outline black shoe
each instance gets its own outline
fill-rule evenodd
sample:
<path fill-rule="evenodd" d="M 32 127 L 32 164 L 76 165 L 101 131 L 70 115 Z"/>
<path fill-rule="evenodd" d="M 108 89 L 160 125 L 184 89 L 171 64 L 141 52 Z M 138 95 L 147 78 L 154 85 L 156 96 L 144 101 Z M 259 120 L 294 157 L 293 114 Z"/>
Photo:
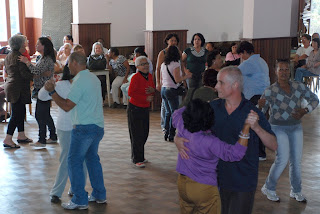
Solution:
<path fill-rule="evenodd" d="M 54 203 L 59 203 L 60 201 L 59 197 L 54 195 L 52 196 L 51 197 L 51 202 Z"/>
<path fill-rule="evenodd" d="M 174 142 L 174 137 L 169 137 L 169 142 Z"/>
<path fill-rule="evenodd" d="M 168 141 L 168 134 L 164 134 L 164 140 L 167 141 Z"/>
<path fill-rule="evenodd" d="M 115 102 L 111 105 L 111 108 L 117 108 L 121 105 Z"/>

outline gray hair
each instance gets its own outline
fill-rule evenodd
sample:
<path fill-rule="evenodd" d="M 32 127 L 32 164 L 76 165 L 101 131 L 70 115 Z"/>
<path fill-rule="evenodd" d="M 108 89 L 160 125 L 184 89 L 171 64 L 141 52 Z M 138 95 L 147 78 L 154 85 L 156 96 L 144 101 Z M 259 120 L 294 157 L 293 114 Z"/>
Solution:
<path fill-rule="evenodd" d="M 87 61 L 87 58 L 83 53 L 79 52 L 73 52 L 69 57 L 69 61 L 70 63 L 74 61 L 75 61 L 80 65 L 86 65 Z"/>
<path fill-rule="evenodd" d="M 23 35 L 19 35 L 17 34 L 13 36 L 9 39 L 9 44 L 10 48 L 14 51 L 19 51 L 22 46 L 23 46 L 26 41 L 26 37 Z"/>
<path fill-rule="evenodd" d="M 140 63 L 142 59 L 147 59 L 145 60 L 149 59 L 145 56 L 140 56 L 136 58 L 135 61 L 135 65 L 136 67 L 140 65 L 142 63 Z"/>
<path fill-rule="evenodd" d="M 239 85 L 239 89 L 242 93 L 243 89 L 243 77 L 241 71 L 238 67 L 234 66 L 229 66 L 224 68 L 219 71 L 218 75 L 222 73 L 227 73 L 226 78 L 229 83 L 232 84 L 235 82 L 237 82 Z"/>
<path fill-rule="evenodd" d="M 92 47 L 91 55 L 96 55 L 95 51 L 95 47 L 96 45 L 100 45 L 102 50 L 103 56 L 105 54 L 103 50 L 103 46 L 102 43 L 98 42 L 95 42 Z"/>

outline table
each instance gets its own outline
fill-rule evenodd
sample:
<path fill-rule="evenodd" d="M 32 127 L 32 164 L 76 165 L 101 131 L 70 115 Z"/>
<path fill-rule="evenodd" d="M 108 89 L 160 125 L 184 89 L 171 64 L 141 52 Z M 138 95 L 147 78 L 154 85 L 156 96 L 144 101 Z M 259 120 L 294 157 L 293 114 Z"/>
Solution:
<path fill-rule="evenodd" d="M 91 70 L 89 71 L 96 75 L 105 75 L 106 77 L 107 92 L 108 102 L 108 106 L 111 107 L 111 102 L 110 98 L 111 100 L 110 93 L 110 84 L 109 69 L 104 69 L 106 70 Z"/>

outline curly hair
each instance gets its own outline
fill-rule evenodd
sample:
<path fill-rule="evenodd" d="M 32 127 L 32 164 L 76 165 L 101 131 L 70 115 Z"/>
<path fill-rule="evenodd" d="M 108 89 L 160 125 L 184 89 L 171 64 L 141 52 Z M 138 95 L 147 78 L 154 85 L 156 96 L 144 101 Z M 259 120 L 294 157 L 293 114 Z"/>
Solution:
<path fill-rule="evenodd" d="M 167 51 L 165 55 L 165 59 L 164 60 L 165 65 L 169 65 L 172 61 L 177 62 L 179 62 L 180 58 L 180 54 L 178 48 L 175 46 L 170 46 Z"/>
<path fill-rule="evenodd" d="M 209 103 L 203 101 L 199 99 L 194 99 L 189 102 L 186 108 L 182 114 L 182 116 L 184 124 L 184 128 L 188 130 L 188 131 L 192 133 L 200 131 L 206 131 L 210 129 L 213 126 L 214 122 L 214 112 Z"/>

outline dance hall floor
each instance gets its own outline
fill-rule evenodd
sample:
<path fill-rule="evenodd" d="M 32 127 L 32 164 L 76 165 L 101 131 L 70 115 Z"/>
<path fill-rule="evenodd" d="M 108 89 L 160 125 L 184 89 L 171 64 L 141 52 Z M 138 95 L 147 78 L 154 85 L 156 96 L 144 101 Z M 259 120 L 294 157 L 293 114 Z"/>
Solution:
<path fill-rule="evenodd" d="M 151 112 L 150 123 L 150 134 L 145 148 L 146 158 L 150 161 L 144 169 L 137 169 L 130 162 L 130 144 L 127 124 L 126 113 L 125 109 L 111 109 L 104 107 L 105 135 L 100 144 L 99 154 L 101 159 L 107 193 L 108 205 L 102 204 L 90 203 L 87 211 L 66 211 L 58 204 L 52 204 L 49 197 L 49 193 L 54 181 L 59 162 L 60 148 L 58 144 L 48 145 L 46 149 L 35 150 L 27 144 L 21 144 L 21 149 L 0 149 L 0 214 L 40 214 L 84 213 L 133 214 L 179 214 L 177 187 L 176 183 L 177 175 L 175 168 L 177 156 L 177 150 L 173 143 L 165 142 L 160 128 L 160 112 Z M 268 151 L 266 162 L 260 162 L 259 179 L 253 213 L 258 214 L 320 214 L 320 109 L 318 108 L 312 114 L 305 116 L 303 120 L 304 136 L 304 146 L 302 166 L 302 180 L 303 192 L 309 200 L 307 204 L 300 203 L 289 197 L 290 187 L 287 168 L 279 181 L 277 192 L 281 199 L 280 203 L 268 201 L 261 193 L 260 189 L 264 182 L 274 158 L 274 153 Z M 28 114 L 25 129 L 28 137 L 37 140 L 38 128 L 34 115 L 34 108 L 32 116 Z M 0 123 L 0 136 L 2 140 L 5 136 L 7 123 Z M 70 184 L 68 183 L 62 198 L 62 202 L 67 202 L 71 198 L 66 194 Z M 52 114 L 56 120 L 57 112 L 57 106 L 53 103 Z M 90 193 L 92 189 L 88 180 L 86 190 Z"/>

